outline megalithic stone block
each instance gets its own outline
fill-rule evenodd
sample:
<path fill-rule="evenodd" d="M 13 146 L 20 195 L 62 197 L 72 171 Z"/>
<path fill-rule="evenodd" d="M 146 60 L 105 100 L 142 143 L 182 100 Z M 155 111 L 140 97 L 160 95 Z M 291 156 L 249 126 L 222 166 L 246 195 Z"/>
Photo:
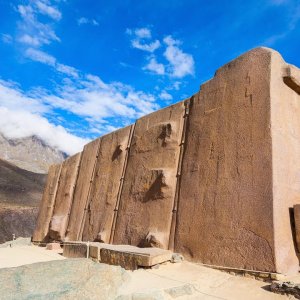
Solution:
<path fill-rule="evenodd" d="M 121 184 L 129 139 L 130 138 L 131 126 L 129 126 L 102 137 L 93 180 L 89 197 L 82 237 L 82 241 L 99 241 L 108 243 L 110 238 L 113 224 L 114 212 L 117 203 L 118 195 Z"/>
<path fill-rule="evenodd" d="M 217 71 L 214 78 L 202 85 L 199 93 L 191 106 L 188 124 L 188 129 L 182 166 L 182 171 L 175 243 L 175 251 L 181 253 L 188 259 L 208 264 L 248 269 L 275 271 L 273 221 L 272 176 L 272 150 L 270 108 L 270 71 L 272 52 L 262 49 L 256 49 L 227 64 Z"/>
<path fill-rule="evenodd" d="M 84 217 L 85 208 L 86 208 L 95 168 L 98 153 L 101 139 L 96 139 L 85 146 L 83 151 L 75 190 L 74 194 L 73 199 L 65 240 L 77 241 L 81 239 L 81 230 Z"/>
<path fill-rule="evenodd" d="M 54 207 L 56 194 L 59 178 L 60 173 L 61 165 L 51 165 L 48 172 L 47 180 L 43 194 L 43 196 L 40 203 L 39 212 L 35 229 L 33 235 L 32 240 L 36 242 L 47 242 L 48 238 L 49 227 Z"/>
<path fill-rule="evenodd" d="M 286 65 L 278 53 L 269 49 L 259 48 L 249 52 L 220 68 L 213 79 L 202 85 L 199 95 L 190 109 L 188 131 L 182 167 L 182 174 L 175 243 L 175 250 L 191 260 L 208 264 L 246 269 L 286 273 L 295 271 L 298 267 L 298 261 L 295 253 L 288 208 L 297 200 L 295 194 L 299 194 L 300 154 L 300 102 L 299 95 L 284 83 L 282 71 Z"/>
<path fill-rule="evenodd" d="M 151 114 L 137 120 L 130 148 L 123 188 L 121 195 L 120 204 L 117 216 L 116 227 L 113 244 L 129 244 L 135 246 L 168 248 L 174 198 L 177 179 L 176 175 L 177 171 L 184 112 L 184 103 L 180 102 L 167 108 Z"/>
<path fill-rule="evenodd" d="M 270 109 L 271 119 L 272 147 L 273 177 L 273 219 L 275 243 L 275 249 L 276 271 L 282 273 L 294 273 L 299 271 L 299 261 L 295 249 L 291 227 L 290 212 L 293 206 L 300 203 L 300 93 L 300 72 L 299 68 L 286 64 L 278 52 L 273 51 L 270 69 L 271 77 L 270 83 L 271 99 Z M 293 84 L 286 81 L 288 77 Z"/>
<path fill-rule="evenodd" d="M 72 203 L 73 197 L 77 176 L 81 156 L 81 152 L 64 161 L 62 165 L 61 170 L 57 192 L 56 196 L 54 209 L 53 214 L 50 225 L 49 235 L 51 239 L 59 241 L 64 240 L 68 222 L 68 220 Z"/>

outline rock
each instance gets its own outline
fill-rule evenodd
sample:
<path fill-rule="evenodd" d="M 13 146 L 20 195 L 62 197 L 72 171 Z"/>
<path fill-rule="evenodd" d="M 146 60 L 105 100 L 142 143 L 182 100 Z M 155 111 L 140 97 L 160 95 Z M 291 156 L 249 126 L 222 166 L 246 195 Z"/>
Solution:
<path fill-rule="evenodd" d="M 46 250 L 60 250 L 61 248 L 61 247 L 59 243 L 48 243 L 46 246 Z"/>
<path fill-rule="evenodd" d="M 39 263 L 8 269 L 0 269 L 0 291 L 1 299 L 5 299 L 9 300 L 16 299 L 55 299 L 59 300 L 66 299 L 89 299 L 105 300 L 116 299 L 118 288 L 128 279 L 128 275 L 120 267 L 110 266 L 93 262 L 87 259 L 65 259 L 67 260 L 54 261 L 43 263 Z"/>
<path fill-rule="evenodd" d="M 300 288 L 299 284 L 296 284 L 292 282 L 286 281 L 288 282 L 276 281 L 270 285 L 270 290 L 275 293 L 293 295 L 295 298 L 300 299 Z"/>
<path fill-rule="evenodd" d="M 184 258 L 181 254 L 177 253 L 173 253 L 171 260 L 172 263 L 179 263 L 183 261 L 184 259 Z"/>

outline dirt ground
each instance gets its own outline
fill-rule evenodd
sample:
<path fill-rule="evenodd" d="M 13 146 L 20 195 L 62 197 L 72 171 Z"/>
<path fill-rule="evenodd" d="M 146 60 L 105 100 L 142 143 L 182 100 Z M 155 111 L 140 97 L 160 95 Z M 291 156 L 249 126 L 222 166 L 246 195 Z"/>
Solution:
<path fill-rule="evenodd" d="M 160 265 L 158 269 L 140 269 L 136 271 L 127 271 L 129 279 L 119 287 L 117 299 L 192 299 L 254 299 L 274 300 L 279 299 L 295 299 L 290 296 L 279 295 L 272 293 L 267 290 L 268 283 L 244 277 L 231 275 L 227 273 L 205 267 L 187 262 L 174 264 L 168 263 L 164 265 Z M 66 259 L 56 251 L 34 246 L 14 246 L 12 247 L 0 248 L 0 268 L 9 268 L 41 262 Z"/>

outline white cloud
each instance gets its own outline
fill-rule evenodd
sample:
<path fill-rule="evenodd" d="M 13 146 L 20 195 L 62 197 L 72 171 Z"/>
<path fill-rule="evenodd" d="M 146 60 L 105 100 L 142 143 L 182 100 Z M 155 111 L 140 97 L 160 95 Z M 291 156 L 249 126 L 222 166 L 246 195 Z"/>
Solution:
<path fill-rule="evenodd" d="M 157 40 L 148 44 L 144 43 L 140 43 L 142 42 L 138 39 L 134 39 L 133 41 L 132 39 L 132 47 L 135 48 L 145 51 L 153 53 L 151 52 L 153 52 L 160 47 L 160 42 Z"/>
<path fill-rule="evenodd" d="M 25 56 L 35 61 L 37 61 L 51 66 L 55 66 L 56 60 L 54 57 L 40 50 L 39 50 L 32 48 L 28 48 L 25 52 Z"/>
<path fill-rule="evenodd" d="M 47 106 L 42 103 L 37 99 L 31 95 L 25 95 L 16 83 L 0 80 L 0 105 L 12 110 L 21 107 L 25 110 L 34 113 L 44 113 L 48 111 Z"/>
<path fill-rule="evenodd" d="M 76 68 L 62 64 L 58 63 L 56 65 L 56 70 L 67 75 L 71 76 L 75 78 L 78 78 L 79 77 L 78 70 Z"/>
<path fill-rule="evenodd" d="M 150 29 L 146 28 L 139 28 L 132 30 L 133 29 L 128 29 L 127 28 L 126 33 L 134 37 L 131 41 L 131 44 L 133 48 L 135 48 L 152 53 L 153 52 L 160 47 L 161 44 L 160 44 L 159 40 L 150 41 L 148 40 L 151 40 L 152 36 Z"/>
<path fill-rule="evenodd" d="M 77 78 L 79 77 L 79 72 L 76 68 L 62 64 L 57 62 L 55 57 L 52 56 L 43 51 L 36 49 L 32 48 L 28 48 L 25 52 L 25 56 L 30 59 L 50 66 L 54 68 L 57 71 L 65 74 L 72 77 Z"/>
<path fill-rule="evenodd" d="M 173 83 L 173 87 L 172 88 L 176 89 L 174 90 L 179 90 L 180 86 L 182 83 L 178 81 L 177 81 Z"/>
<path fill-rule="evenodd" d="M 11 35 L 2 33 L 0 35 L 1 39 L 4 43 L 8 44 L 12 43 L 13 39 L 13 37 Z"/>
<path fill-rule="evenodd" d="M 160 99 L 165 100 L 172 100 L 173 99 L 172 95 L 163 90 L 159 96 Z"/>
<path fill-rule="evenodd" d="M 19 37 L 18 41 L 22 43 L 29 44 L 32 46 L 39 47 L 45 44 L 49 44 L 54 41 L 59 42 L 60 40 L 54 31 L 53 24 L 47 24 L 39 22 L 37 18 L 38 14 L 45 13 L 38 9 L 38 7 L 34 5 L 35 2 L 31 1 L 28 5 L 18 5 L 17 9 L 22 19 L 18 24 Z M 56 22 L 58 19 L 58 14 L 59 12 L 56 8 L 57 12 L 52 14 L 57 15 L 55 18 Z M 38 1 L 37 3 L 44 3 L 48 7 L 44 2 Z"/>
<path fill-rule="evenodd" d="M 137 91 L 130 86 L 118 82 L 108 83 L 103 82 L 99 77 L 92 75 L 83 75 L 77 72 L 78 78 L 71 76 L 66 79 L 62 85 L 58 85 L 54 91 L 49 91 L 39 87 L 25 93 L 19 88 L 17 84 L 4 81 L 0 81 L 0 105 L 3 114 L 7 113 L 7 117 L 2 121 L 7 123 L 3 130 L 0 123 L 0 131 L 4 130 L 3 134 L 16 137 L 18 130 L 21 135 L 37 135 L 52 146 L 57 148 L 70 154 L 78 151 L 78 146 L 83 144 L 78 142 L 71 144 L 71 137 L 77 141 L 78 137 L 73 135 L 67 136 L 68 131 L 59 126 L 51 124 L 47 119 L 58 109 L 67 114 L 73 114 L 81 120 L 86 120 L 93 133 L 103 134 L 115 128 L 124 126 L 138 118 L 159 108 L 159 106 L 155 101 L 154 95 L 148 94 L 141 91 Z M 63 138 L 60 140 L 54 140 L 54 136 Z M 37 58 L 43 60 L 45 56 L 42 55 Z M 90 132 L 88 128 L 85 128 L 84 133 Z M 12 112 L 16 112 L 16 118 L 14 118 Z M 79 126 L 75 124 L 75 128 Z M 30 123 L 28 119 L 32 120 Z"/>
<path fill-rule="evenodd" d="M 46 143 L 52 147 L 71 155 L 82 150 L 83 146 L 90 140 L 78 137 L 67 132 L 63 127 L 52 124 L 44 117 L 27 111 L 12 109 L 12 110 L 0 106 L 0 131 L 8 138 L 21 138 L 35 135 L 42 139 Z"/>
<path fill-rule="evenodd" d="M 79 25 L 89 24 L 95 26 L 99 26 L 99 23 L 94 19 L 90 19 L 83 17 L 79 18 L 77 21 L 78 25 Z"/>
<path fill-rule="evenodd" d="M 162 64 L 157 62 L 155 57 L 151 57 L 149 63 L 143 68 L 146 70 L 150 70 L 150 71 L 160 75 L 164 75 L 165 73 L 165 66 Z"/>
<path fill-rule="evenodd" d="M 38 38 L 30 36 L 31 35 L 25 34 L 18 38 L 18 40 L 19 42 L 30 45 L 31 46 L 36 47 L 40 46 L 40 42 Z"/>
<path fill-rule="evenodd" d="M 15 83 L 0 80 L 0 130 L 7 138 L 21 138 L 36 135 L 51 146 L 69 154 L 73 154 L 81 150 L 84 144 L 89 140 L 78 137 L 67 132 L 67 130 L 62 127 L 50 123 L 43 115 L 51 112 L 51 108 L 40 100 L 38 95 L 24 93 Z"/>
<path fill-rule="evenodd" d="M 167 46 L 167 47 L 164 53 L 165 58 L 169 61 L 170 65 L 170 75 L 174 77 L 181 78 L 187 75 L 193 75 L 194 73 L 194 60 L 192 56 L 192 55 L 183 52 L 179 47 L 180 43 L 178 40 L 174 40 L 171 36 L 168 36 L 164 38 L 164 42 Z"/>
<path fill-rule="evenodd" d="M 134 32 L 137 37 L 142 39 L 143 38 L 151 38 L 152 36 L 151 31 L 147 28 L 138 28 L 140 29 L 136 29 Z"/>
<path fill-rule="evenodd" d="M 88 118 L 90 123 L 97 123 L 108 118 L 120 117 L 128 120 L 137 118 L 145 114 L 149 113 L 158 108 L 158 105 L 153 101 L 155 100 L 154 96 L 140 91 L 136 91 L 130 86 L 125 85 L 119 82 L 109 84 L 105 84 L 98 76 L 88 75 L 78 80 L 74 80 L 58 88 L 57 95 L 46 94 L 42 97 L 46 103 L 52 107 L 62 109 L 73 113 L 78 116 Z"/>
<path fill-rule="evenodd" d="M 181 42 L 172 38 L 172 36 L 168 36 L 163 39 L 164 44 L 166 48 L 163 54 L 168 63 L 167 64 L 159 63 L 154 55 L 148 57 L 148 61 L 147 65 L 143 67 L 144 70 L 148 70 L 159 75 L 167 75 L 172 77 L 181 78 L 190 75 L 194 75 L 194 60 L 192 55 L 184 52 L 180 48 Z M 127 29 L 126 32 L 128 35 L 132 36 L 131 43 L 132 47 L 135 48 L 152 53 L 161 46 L 160 40 L 152 40 L 152 34 L 150 29 L 146 27 L 141 28 L 133 29 Z"/>
<path fill-rule="evenodd" d="M 60 11 L 55 7 L 47 4 L 43 1 L 36 1 L 35 3 L 38 10 L 41 14 L 47 15 L 53 19 L 57 21 L 61 19 L 62 15 Z"/>
<path fill-rule="evenodd" d="M 70 154 L 78 151 L 78 144 L 82 146 L 83 140 L 69 132 L 72 128 L 83 135 L 91 132 L 103 134 L 112 129 L 126 125 L 134 120 L 159 108 L 159 106 L 154 100 L 158 97 L 151 94 L 136 90 L 132 87 L 119 82 L 113 82 L 107 83 L 97 76 L 81 72 L 75 68 L 61 63 L 53 56 L 42 50 L 42 45 L 59 40 L 54 31 L 54 24 L 42 24 L 37 20 L 37 16 L 40 12 L 31 0 L 28 5 L 19 5 L 18 10 L 22 18 L 19 24 L 19 40 L 27 47 L 24 52 L 25 56 L 30 59 L 44 64 L 65 75 L 61 83 L 57 83 L 51 91 L 41 87 L 36 87 L 29 91 L 23 92 L 16 83 L 0 82 L 0 105 L 3 115 L 7 113 L 5 133 L 10 135 L 17 134 L 18 130 L 24 135 L 37 135 L 51 145 Z M 61 115 L 73 115 L 75 120 L 79 120 L 80 125 L 74 121 L 66 123 L 55 118 L 55 123 L 50 122 L 55 116 L 58 109 Z M 150 31 L 138 29 L 134 35 L 134 39 L 148 39 L 152 36 Z M 157 43 L 151 41 L 147 43 L 141 43 L 141 45 L 150 47 L 147 51 L 153 51 Z M 67 124 L 67 130 L 54 124 L 60 124 Z M 16 110 L 17 120 L 11 113 Z M 50 1 L 42 2 L 48 5 Z M 18 123 L 17 118 L 23 121 Z M 39 123 L 42 125 L 39 130 Z"/>

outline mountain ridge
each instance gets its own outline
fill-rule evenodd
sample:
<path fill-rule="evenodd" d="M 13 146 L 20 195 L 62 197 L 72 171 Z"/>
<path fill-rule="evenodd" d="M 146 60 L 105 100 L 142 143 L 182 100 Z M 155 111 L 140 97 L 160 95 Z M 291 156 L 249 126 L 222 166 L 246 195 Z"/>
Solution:
<path fill-rule="evenodd" d="M 7 138 L 4 134 L 0 132 L 0 158 L 13 164 L 23 169 L 36 173 L 47 173 L 50 165 L 53 164 L 60 163 L 67 158 L 67 154 L 54 148 L 50 146 L 44 141 L 36 135 L 31 136 L 22 138 Z"/>

